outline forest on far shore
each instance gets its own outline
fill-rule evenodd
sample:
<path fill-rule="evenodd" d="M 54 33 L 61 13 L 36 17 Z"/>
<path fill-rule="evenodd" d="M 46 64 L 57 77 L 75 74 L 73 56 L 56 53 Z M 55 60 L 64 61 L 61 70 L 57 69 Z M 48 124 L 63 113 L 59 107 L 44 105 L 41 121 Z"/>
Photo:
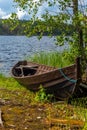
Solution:
<path fill-rule="evenodd" d="M 12 31 L 10 30 L 10 26 L 7 24 L 2 22 L 4 21 L 1 19 L 0 20 L 0 35 L 23 35 L 23 31 L 21 27 L 16 27 L 18 28 Z"/>
<path fill-rule="evenodd" d="M 8 23 L 4 22 L 3 23 L 3 19 L 0 19 L 0 35 L 25 35 L 23 26 L 22 25 L 26 22 L 30 23 L 29 22 L 31 21 L 23 20 L 19 20 L 20 24 L 20 26 L 18 26 L 13 30 L 10 29 L 10 25 Z M 53 36 L 58 35 L 62 34 L 61 33 L 61 30 L 57 29 L 59 28 L 54 28 L 53 31 L 53 35 L 52 33 Z M 71 29 L 69 30 L 68 34 L 71 34 L 72 32 L 72 26 L 71 25 L 67 25 L 70 26 Z M 48 34 L 47 30 L 44 34 L 45 35 L 47 36 Z M 39 35 L 39 32 L 36 34 L 34 35 Z M 32 26 L 34 26 L 37 24 L 35 23 L 36 24 Z M 42 23 L 44 22 L 42 21 L 41 21 Z M 4 19 L 4 21 L 5 21 L 5 20 Z M 38 25 L 38 22 L 37 23 Z M 64 31 L 64 30 L 63 29 L 63 31 Z"/>

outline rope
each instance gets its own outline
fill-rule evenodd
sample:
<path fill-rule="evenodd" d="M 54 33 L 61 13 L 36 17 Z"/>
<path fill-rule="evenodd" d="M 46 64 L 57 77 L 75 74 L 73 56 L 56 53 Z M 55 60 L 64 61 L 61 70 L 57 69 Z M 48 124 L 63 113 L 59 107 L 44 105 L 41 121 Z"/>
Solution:
<path fill-rule="evenodd" d="M 59 70 L 61 74 L 62 74 L 64 78 L 71 82 L 76 83 L 78 81 L 74 79 L 71 79 L 64 74 L 61 68 Z"/>

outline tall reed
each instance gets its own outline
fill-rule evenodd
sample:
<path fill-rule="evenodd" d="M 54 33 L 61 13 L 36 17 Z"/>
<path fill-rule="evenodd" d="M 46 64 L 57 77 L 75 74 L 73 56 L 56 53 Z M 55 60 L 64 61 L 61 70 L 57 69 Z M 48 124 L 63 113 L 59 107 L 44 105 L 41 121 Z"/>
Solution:
<path fill-rule="evenodd" d="M 67 66 L 71 64 L 71 62 L 67 59 L 64 58 L 64 51 L 63 53 L 55 52 L 39 52 L 41 53 L 37 53 L 33 55 L 32 56 L 27 58 L 27 60 L 33 61 L 39 63 L 51 66 L 58 67 L 59 68 Z"/>

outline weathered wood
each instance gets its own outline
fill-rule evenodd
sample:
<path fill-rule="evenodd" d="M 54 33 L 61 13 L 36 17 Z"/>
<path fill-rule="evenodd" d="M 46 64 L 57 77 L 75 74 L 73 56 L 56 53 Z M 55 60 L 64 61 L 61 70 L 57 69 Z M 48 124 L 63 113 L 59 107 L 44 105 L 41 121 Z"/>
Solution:
<path fill-rule="evenodd" d="M 56 68 L 49 66 L 45 65 L 32 62 L 26 62 L 26 64 L 22 61 L 17 63 L 12 69 L 12 74 L 13 78 L 15 78 L 18 82 L 26 87 L 31 90 L 36 91 L 34 90 L 39 90 L 40 85 L 41 85 L 45 88 L 49 90 L 50 88 L 54 94 L 55 91 L 57 97 L 60 99 L 64 99 L 64 100 L 68 98 L 73 94 L 77 83 L 79 83 L 81 78 L 80 77 L 80 65 L 79 67 L 80 63 L 79 64 L 80 60 L 78 57 L 76 61 L 74 64 L 73 64 L 69 66 L 62 68 Z M 22 68 L 25 68 L 21 70 L 21 69 L 18 70 L 17 68 L 20 68 L 22 66 Z M 32 69 L 33 66 L 37 66 L 36 67 L 35 69 Z M 31 66 L 31 68 L 29 68 L 26 66 Z M 57 90 L 57 94 L 56 92 Z M 61 90 L 61 94 L 60 92 Z"/>
<path fill-rule="evenodd" d="M 53 124 L 58 124 L 69 125 L 83 127 L 85 123 L 85 122 L 81 120 L 71 119 L 57 119 L 53 118 L 45 121 L 47 122 L 45 123 L 50 124 L 50 123 Z"/>
<path fill-rule="evenodd" d="M 64 77 L 60 79 L 56 79 L 52 81 L 50 81 L 48 82 L 43 84 L 45 87 L 52 86 L 59 84 L 60 84 L 67 81 Z M 67 85 L 70 84 L 72 84 L 72 82 L 68 81 Z M 72 76 L 71 75 L 71 79 L 74 79 L 76 77 Z M 63 88 L 65 86 L 60 87 Z"/>
<path fill-rule="evenodd" d="M 0 123 L 1 127 L 4 127 L 2 119 L 2 112 L 0 108 Z"/>

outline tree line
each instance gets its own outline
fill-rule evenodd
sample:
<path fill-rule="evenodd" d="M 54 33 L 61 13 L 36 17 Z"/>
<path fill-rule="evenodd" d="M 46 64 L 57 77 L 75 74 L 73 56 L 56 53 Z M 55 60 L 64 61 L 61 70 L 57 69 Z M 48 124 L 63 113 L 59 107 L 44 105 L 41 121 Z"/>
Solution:
<path fill-rule="evenodd" d="M 14 28 L 15 24 L 15 22 L 13 26 L 6 22 L 7 20 L 0 19 L 0 35 L 26 35 L 25 29 L 24 24 L 25 26 L 25 23 L 30 25 L 31 21 L 24 20 L 20 20 L 18 21 L 19 23 L 16 27 L 15 29 L 11 29 Z M 32 36 L 36 36 L 34 35 L 38 36 L 37 35 L 39 36 L 41 32 L 39 31 L 38 26 L 41 26 L 39 25 L 43 24 L 45 28 L 45 23 L 46 25 L 45 21 L 40 21 L 42 20 L 34 22 L 30 27 L 29 25 L 28 32 L 30 32 L 30 30 L 32 34 L 30 35 Z M 56 25 L 53 29 L 52 27 L 52 33 L 51 34 L 52 36 L 59 35 L 63 32 L 61 31 L 63 30 L 56 28 Z M 72 26 L 70 25 L 62 25 L 65 26 L 69 26 L 70 30 L 67 32 L 67 36 L 68 35 L 72 33 Z M 48 30 L 48 28 L 46 28 L 43 34 L 44 35 L 49 36 L 47 35 L 51 35 L 50 34 Z M 37 26 L 37 30 L 33 33 L 32 32 L 31 28 L 35 28 L 36 29 L 35 27 Z M 51 22 L 49 21 L 48 21 L 49 23 Z"/>
<path fill-rule="evenodd" d="M 23 31 L 21 27 L 19 26 L 14 30 L 10 30 L 10 25 L 9 24 L 5 22 L 6 23 L 2 22 L 6 20 L 4 20 L 0 19 L 0 35 L 23 35 Z"/>

